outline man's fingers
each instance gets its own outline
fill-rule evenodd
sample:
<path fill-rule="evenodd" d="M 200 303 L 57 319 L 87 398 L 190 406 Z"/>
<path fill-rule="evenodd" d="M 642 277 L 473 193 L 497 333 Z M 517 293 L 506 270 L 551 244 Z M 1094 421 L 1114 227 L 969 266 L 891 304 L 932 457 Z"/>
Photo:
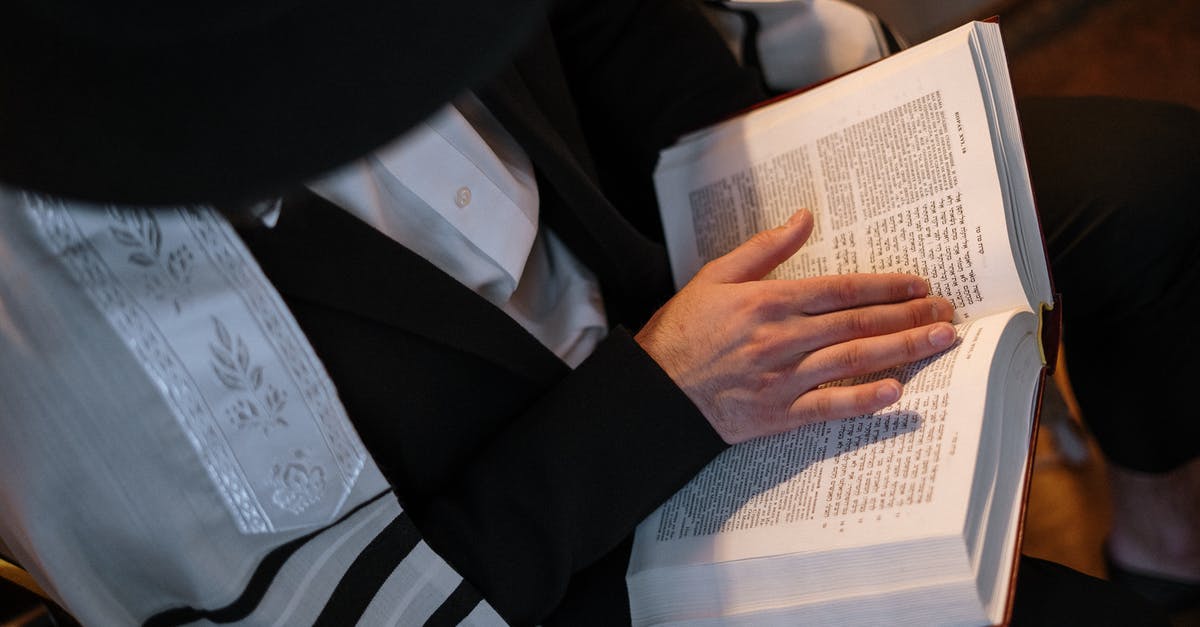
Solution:
<path fill-rule="evenodd" d="M 901 384 L 892 378 L 850 386 L 834 386 L 812 390 L 796 399 L 788 410 L 788 418 L 792 423 L 792 428 L 823 421 L 852 417 L 877 411 L 886 407 L 899 399 L 901 392 Z"/>
<path fill-rule="evenodd" d="M 756 291 L 752 298 L 762 311 L 770 313 L 764 319 L 776 319 L 790 315 L 814 316 L 875 306 L 902 303 L 909 301 L 922 301 L 928 294 L 928 287 L 924 280 L 914 275 L 902 274 L 846 274 L 791 280 L 774 280 L 750 282 L 743 284 Z"/>
<path fill-rule="evenodd" d="M 818 351 L 824 348 L 859 339 L 887 335 L 940 322 L 950 322 L 954 311 L 951 302 L 941 298 L 918 298 L 907 302 L 863 307 L 815 316 L 802 316 L 772 313 L 764 309 L 759 316 L 761 320 L 755 333 L 751 334 L 754 358 L 753 363 L 761 367 L 788 368 L 798 356 Z"/>
<path fill-rule="evenodd" d="M 710 262 L 700 271 L 700 275 L 709 280 L 722 283 L 732 283 L 759 280 L 797 252 L 811 234 L 813 227 L 813 215 L 808 209 L 801 209 L 791 217 L 787 223 L 779 227 L 759 232 L 730 252 Z"/>
<path fill-rule="evenodd" d="M 869 306 L 837 311 L 813 317 L 812 321 L 820 323 L 807 328 L 807 346 L 798 347 L 797 354 L 856 339 L 890 334 L 939 322 L 950 322 L 954 312 L 953 305 L 942 297 L 916 299 L 901 303 Z"/>
<path fill-rule="evenodd" d="M 872 373 L 891 367 L 919 360 L 935 354 L 951 346 L 957 338 L 954 327 L 945 321 L 891 334 L 854 340 L 830 346 L 810 353 L 797 365 L 795 373 L 802 388 L 813 388 L 823 383 Z"/>
<path fill-rule="evenodd" d="M 804 297 L 795 299 L 803 313 L 815 315 L 845 309 L 870 305 L 899 302 L 923 297 L 928 294 L 928 286 L 924 279 L 914 275 L 894 273 L 890 274 L 856 274 L 832 275 L 794 281 L 790 289 Z"/>

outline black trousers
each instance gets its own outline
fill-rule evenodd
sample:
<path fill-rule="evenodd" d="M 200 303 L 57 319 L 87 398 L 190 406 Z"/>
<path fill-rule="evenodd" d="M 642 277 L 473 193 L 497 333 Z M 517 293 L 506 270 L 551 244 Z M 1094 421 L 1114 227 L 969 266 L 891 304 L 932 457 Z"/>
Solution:
<path fill-rule="evenodd" d="M 1163 472 L 1177 467 L 1200 453 L 1200 424 L 1192 391 L 1196 390 L 1200 347 L 1200 177 L 1200 111 L 1167 103 L 1109 98 L 1045 98 L 1018 102 L 1030 170 L 1055 283 L 1063 298 L 1063 338 L 1068 370 L 1086 422 L 1109 462 L 1134 471 Z"/>
<path fill-rule="evenodd" d="M 1109 582 L 1049 561 L 1022 555 L 1018 569 L 1016 595 L 1013 606 L 1010 627 L 1170 627 L 1170 620 L 1163 610 L 1152 605 L 1132 592 Z"/>

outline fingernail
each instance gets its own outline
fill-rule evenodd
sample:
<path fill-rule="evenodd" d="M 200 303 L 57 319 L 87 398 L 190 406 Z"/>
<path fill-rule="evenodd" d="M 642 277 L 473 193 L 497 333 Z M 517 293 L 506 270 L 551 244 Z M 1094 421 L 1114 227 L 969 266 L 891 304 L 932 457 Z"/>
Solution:
<path fill-rule="evenodd" d="M 928 337 L 931 345 L 939 348 L 948 346 L 954 342 L 956 338 L 956 334 L 951 326 L 944 324 L 939 324 L 930 329 Z"/>
<path fill-rule="evenodd" d="M 793 214 L 788 220 L 786 224 L 788 226 L 793 226 L 800 222 L 802 218 L 810 213 L 810 212 L 807 208 L 803 208 Z"/>
<path fill-rule="evenodd" d="M 899 399 L 901 391 L 899 386 L 893 383 L 888 382 L 883 385 L 878 386 L 876 394 L 878 400 L 889 404 L 894 402 Z"/>

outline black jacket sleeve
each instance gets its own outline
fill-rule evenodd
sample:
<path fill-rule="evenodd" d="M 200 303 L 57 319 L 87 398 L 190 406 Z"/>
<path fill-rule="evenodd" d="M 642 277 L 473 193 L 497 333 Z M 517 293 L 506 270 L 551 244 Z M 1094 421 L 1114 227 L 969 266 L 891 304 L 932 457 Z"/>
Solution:
<path fill-rule="evenodd" d="M 431 546 L 476 585 L 503 616 L 517 624 L 539 623 L 560 603 L 572 578 L 619 547 L 639 522 L 709 462 L 725 446 L 686 397 L 641 349 L 624 329 L 617 328 L 589 359 L 535 402 L 473 461 L 453 486 L 422 504 L 413 514 Z"/>

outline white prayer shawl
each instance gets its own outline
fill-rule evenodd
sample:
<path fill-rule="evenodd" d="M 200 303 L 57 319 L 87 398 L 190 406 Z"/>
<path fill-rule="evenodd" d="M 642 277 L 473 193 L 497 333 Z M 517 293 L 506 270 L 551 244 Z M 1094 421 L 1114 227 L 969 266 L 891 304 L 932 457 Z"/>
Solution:
<path fill-rule="evenodd" d="M 64 202 L 0 188 L 0 500 L 0 536 L 15 558 L 66 608 L 87 625 L 135 624 L 177 606 L 217 610 L 249 595 L 254 598 L 247 624 L 310 624 L 323 613 L 336 586 L 353 568 L 355 560 L 379 534 L 401 534 L 414 540 L 361 618 L 364 624 L 422 623 L 453 596 L 463 580 L 421 541 L 350 425 L 325 371 L 285 306 L 228 224 L 214 212 L 201 208 L 149 212 Z M 261 590 L 247 591 L 247 584 L 268 555 L 293 541 L 286 559 Z M 483 601 L 464 614 L 471 625 L 503 622 Z"/>

